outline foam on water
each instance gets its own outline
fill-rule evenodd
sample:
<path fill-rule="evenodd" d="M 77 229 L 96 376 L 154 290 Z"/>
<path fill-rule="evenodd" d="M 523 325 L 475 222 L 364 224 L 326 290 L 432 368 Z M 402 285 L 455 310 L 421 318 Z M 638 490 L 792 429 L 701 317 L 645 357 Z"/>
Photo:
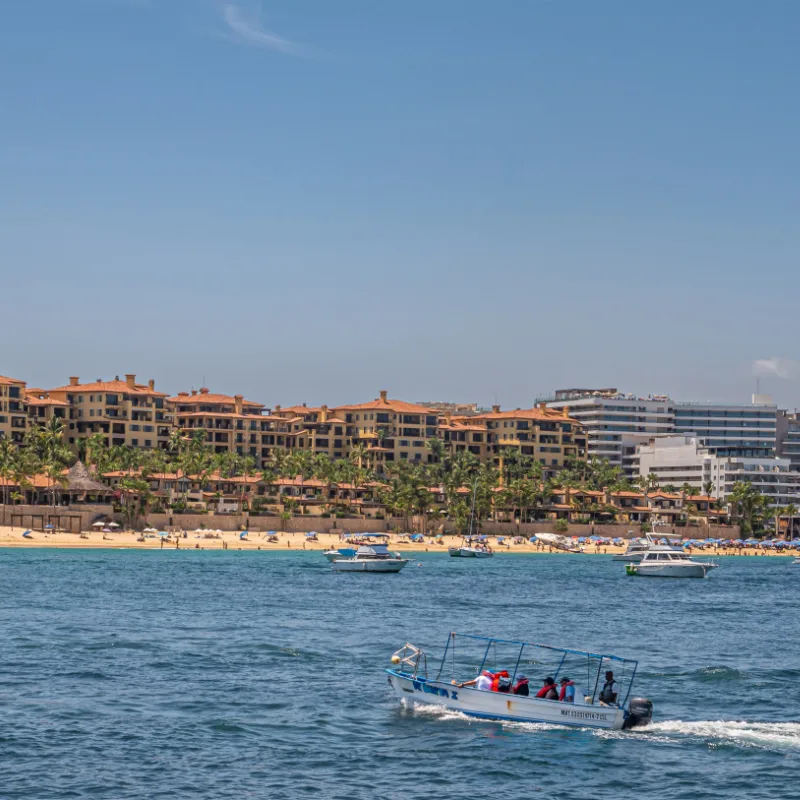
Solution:
<path fill-rule="evenodd" d="M 653 723 L 640 731 L 645 735 L 656 734 L 668 734 L 703 739 L 718 744 L 731 744 L 749 747 L 800 749 L 800 723 L 790 722 L 758 722 L 717 720 L 703 721 L 693 721 L 674 720 Z"/>

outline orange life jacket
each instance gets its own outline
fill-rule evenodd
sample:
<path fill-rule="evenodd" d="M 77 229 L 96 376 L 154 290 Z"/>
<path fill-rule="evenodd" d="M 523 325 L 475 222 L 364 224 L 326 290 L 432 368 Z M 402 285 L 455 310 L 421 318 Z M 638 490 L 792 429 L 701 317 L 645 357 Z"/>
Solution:
<path fill-rule="evenodd" d="M 491 687 L 491 691 L 499 691 L 499 682 L 501 677 L 509 678 L 509 674 L 505 669 L 496 673 L 491 673 L 492 682 Z"/>
<path fill-rule="evenodd" d="M 574 686 L 574 681 L 570 681 L 565 684 L 562 684 L 560 691 L 559 697 L 559 701 L 564 701 L 566 693 L 567 686 Z"/>

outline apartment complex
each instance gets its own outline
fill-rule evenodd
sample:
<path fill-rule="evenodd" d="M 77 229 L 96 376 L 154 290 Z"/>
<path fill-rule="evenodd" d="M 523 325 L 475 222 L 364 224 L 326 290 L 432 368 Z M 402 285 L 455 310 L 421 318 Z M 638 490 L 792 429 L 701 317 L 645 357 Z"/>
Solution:
<path fill-rule="evenodd" d="M 726 500 L 733 490 L 736 482 L 745 481 L 750 483 L 774 505 L 800 504 L 800 472 L 793 469 L 789 459 L 720 455 L 711 448 L 704 446 L 701 439 L 695 436 L 676 435 L 652 439 L 648 444 L 639 447 L 639 469 L 642 476 L 655 475 L 662 486 L 671 484 L 678 487 L 688 482 L 699 494 L 703 494 L 707 484 L 711 487 L 710 495 L 716 499 Z"/>
<path fill-rule="evenodd" d="M 0 439 L 6 439 L 19 444 L 23 439 L 26 427 L 25 388 L 26 382 L 0 375 Z"/>
<path fill-rule="evenodd" d="M 81 383 L 77 376 L 70 377 L 67 385 L 39 392 L 33 398 L 33 408 L 44 408 L 43 418 L 47 419 L 47 408 L 62 410 L 66 428 L 65 434 L 69 444 L 74 445 L 97 434 L 102 436 L 107 446 L 125 446 L 150 449 L 165 447 L 172 424 L 172 419 L 165 406 L 166 393 L 156 391 L 153 379 L 146 384 L 136 383 L 136 374 L 126 374 L 123 381 L 116 377 L 112 380 Z M 44 401 L 52 401 L 43 406 Z"/>

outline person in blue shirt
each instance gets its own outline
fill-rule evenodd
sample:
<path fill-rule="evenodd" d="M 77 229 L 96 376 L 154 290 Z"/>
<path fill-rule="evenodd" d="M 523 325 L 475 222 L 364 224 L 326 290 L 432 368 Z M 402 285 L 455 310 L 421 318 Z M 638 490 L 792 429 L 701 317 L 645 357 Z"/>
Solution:
<path fill-rule="evenodd" d="M 560 689 L 559 700 L 563 702 L 574 703 L 575 701 L 575 689 L 574 682 L 567 677 L 562 677 L 560 683 Z"/>

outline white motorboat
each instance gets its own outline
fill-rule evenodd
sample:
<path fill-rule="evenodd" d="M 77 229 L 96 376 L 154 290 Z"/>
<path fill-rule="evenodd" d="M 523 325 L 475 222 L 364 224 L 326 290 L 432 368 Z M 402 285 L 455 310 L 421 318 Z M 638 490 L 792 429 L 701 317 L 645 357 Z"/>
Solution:
<path fill-rule="evenodd" d="M 323 551 L 323 555 L 328 561 L 332 561 L 343 558 L 351 558 L 356 555 L 357 550 L 360 545 L 372 545 L 374 541 L 380 544 L 387 544 L 389 539 L 389 535 L 382 533 L 367 533 L 363 534 L 349 534 L 345 535 L 345 544 L 337 548 L 333 548 Z"/>
<path fill-rule="evenodd" d="M 472 558 L 485 558 L 492 557 L 494 553 L 491 547 L 469 537 L 466 536 L 461 546 L 448 548 L 448 552 L 451 557 Z"/>
<path fill-rule="evenodd" d="M 715 562 L 696 562 L 682 553 L 676 553 L 668 546 L 657 545 L 650 548 L 639 563 L 630 563 L 625 566 L 627 574 L 633 576 L 670 578 L 704 578 L 710 571 L 718 566 Z"/>
<path fill-rule="evenodd" d="M 386 670 L 389 684 L 404 704 L 438 705 L 477 718 L 554 724 L 585 728 L 628 729 L 647 724 L 652 720 L 652 703 L 647 699 L 630 696 L 637 662 L 611 655 L 592 653 L 530 643 L 451 633 L 439 667 L 428 674 L 427 655 L 423 650 L 409 643 L 392 655 L 392 667 Z M 515 691 L 523 677 L 519 671 L 522 664 L 536 664 L 541 668 L 548 664 L 554 680 L 558 680 L 561 667 L 569 665 L 570 674 L 576 676 L 575 702 L 542 699 Z M 498 652 L 504 653 L 508 691 L 475 688 L 475 664 L 481 663 L 476 675 L 497 675 L 483 672 L 488 659 Z M 615 703 L 605 704 L 600 701 L 603 672 L 613 668 L 617 691 Z"/>
<path fill-rule="evenodd" d="M 635 539 L 631 540 L 625 553 L 613 555 L 612 560 L 628 563 L 639 563 L 647 551 L 656 546 L 665 547 L 677 554 L 682 556 L 686 553 L 680 545 L 670 544 L 670 540 L 675 540 L 681 538 L 673 534 L 667 534 L 647 533 L 644 538 Z M 666 539 L 668 543 L 665 545 L 658 544 L 661 539 Z"/>
<path fill-rule="evenodd" d="M 403 569 L 408 563 L 408 559 L 404 559 L 399 553 L 393 553 L 388 550 L 388 546 L 384 543 L 367 545 L 361 545 L 352 557 L 335 558 L 330 564 L 335 571 L 350 572 L 396 573 Z"/>
<path fill-rule="evenodd" d="M 791 563 L 794 564 L 800 564 L 800 556 L 795 556 L 792 561 Z"/>

